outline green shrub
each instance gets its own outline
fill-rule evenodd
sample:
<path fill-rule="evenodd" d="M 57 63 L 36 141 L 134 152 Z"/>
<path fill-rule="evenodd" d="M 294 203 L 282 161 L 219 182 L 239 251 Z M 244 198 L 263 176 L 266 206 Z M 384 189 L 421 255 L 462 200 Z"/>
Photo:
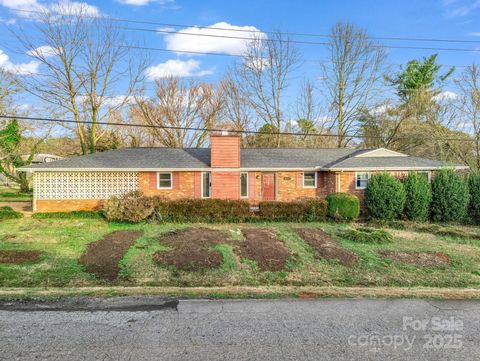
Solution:
<path fill-rule="evenodd" d="M 107 200 L 103 208 L 103 213 L 106 219 L 110 221 L 122 221 L 136 223 L 147 219 L 152 216 L 158 203 L 161 202 L 161 198 L 157 197 L 152 197 L 144 196 L 140 191 L 133 191 L 119 198 L 114 196 Z"/>
<path fill-rule="evenodd" d="M 432 182 L 432 192 L 431 215 L 433 221 L 440 222 L 451 222 L 464 220 L 466 215 L 469 198 L 469 193 L 467 185 L 463 177 L 456 172 L 450 169 L 442 169 L 437 173 Z"/>
<path fill-rule="evenodd" d="M 387 173 L 380 173 L 374 175 L 371 177 L 365 190 L 365 205 L 371 217 L 382 220 L 392 220 L 398 218 L 403 212 L 406 196 L 404 186 L 398 179 Z"/>
<path fill-rule="evenodd" d="M 476 173 L 474 174 L 470 174 L 468 178 L 469 200 L 468 214 L 471 222 L 475 224 L 480 224 L 480 173 Z"/>
<path fill-rule="evenodd" d="M 327 205 L 327 215 L 332 218 L 336 220 L 344 220 L 348 221 L 357 219 L 359 215 L 360 211 L 360 203 L 358 198 L 354 195 L 347 193 L 331 193 L 326 197 Z"/>
<path fill-rule="evenodd" d="M 404 213 L 407 219 L 415 221 L 424 221 L 428 219 L 428 215 L 430 208 L 430 204 L 432 200 L 432 194 L 431 187 L 426 177 L 416 172 L 411 172 L 404 178 L 403 182 L 405 190 L 406 199 L 405 200 Z"/>
<path fill-rule="evenodd" d="M 350 229 L 342 232 L 341 236 L 353 242 L 364 243 L 377 243 L 375 244 L 389 243 L 393 242 L 393 236 L 388 232 L 384 230 L 380 229 L 363 227 L 355 229 Z"/>
<path fill-rule="evenodd" d="M 249 203 L 245 201 L 239 200 L 205 199 L 181 199 L 179 200 L 165 200 L 157 203 L 155 210 L 156 219 L 166 222 L 176 222 L 180 223 L 187 222 L 201 222 L 205 223 L 224 222 L 230 222 L 235 223 L 249 221 L 254 215 L 250 212 Z"/>
<path fill-rule="evenodd" d="M 327 210 L 328 204 L 326 200 L 320 198 L 317 198 L 313 199 L 307 200 L 308 212 L 305 218 L 305 220 L 312 222 L 325 221 L 327 214 Z"/>
<path fill-rule="evenodd" d="M 97 211 L 73 211 L 69 212 L 46 212 L 34 213 L 31 218 L 42 219 L 98 219 L 103 218 L 102 212 Z"/>
<path fill-rule="evenodd" d="M 277 221 L 296 222 L 300 222 L 305 220 L 309 212 L 309 206 L 307 202 L 295 201 L 296 202 L 268 201 L 263 201 L 265 202 L 260 202 L 259 206 L 260 210 L 258 215 L 261 220 L 266 221 Z"/>
<path fill-rule="evenodd" d="M 15 219 L 21 218 L 23 217 L 23 213 L 15 211 L 9 206 L 3 206 L 1 207 L 0 208 L 0 220 Z"/>

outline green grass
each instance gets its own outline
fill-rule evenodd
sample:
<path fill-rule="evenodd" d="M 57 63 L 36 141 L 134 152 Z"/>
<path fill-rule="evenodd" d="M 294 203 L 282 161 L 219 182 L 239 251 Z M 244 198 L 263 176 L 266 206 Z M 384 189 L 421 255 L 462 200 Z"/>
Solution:
<path fill-rule="evenodd" d="M 223 254 L 223 263 L 219 268 L 196 272 L 179 271 L 172 267 L 156 265 L 152 260 L 153 253 L 167 249 L 158 242 L 161 235 L 170 231 L 191 226 L 186 224 L 139 224 L 109 223 L 99 218 L 43 218 L 8 219 L 0 223 L 0 250 L 37 250 L 45 252 L 39 261 L 32 264 L 0 264 L 0 287 L 100 287 L 107 286 L 214 287 L 247 286 L 263 287 L 267 286 L 314 287 L 480 287 L 480 241 L 469 237 L 480 233 L 480 227 L 454 227 L 463 230 L 454 237 L 405 229 L 384 228 L 393 236 L 393 241 L 385 244 L 353 242 L 343 236 L 353 225 L 330 223 L 309 223 L 300 225 L 291 223 L 227 224 L 210 225 L 198 224 L 193 226 L 209 227 L 226 231 L 232 241 L 241 241 L 242 235 L 238 230 L 243 227 L 273 228 L 293 254 L 288 260 L 284 270 L 277 272 L 262 272 L 251 260 L 239 258 L 235 252 L 235 243 L 217 245 L 214 249 Z M 112 284 L 102 281 L 89 274 L 78 263 L 78 259 L 88 244 L 101 238 L 107 233 L 122 229 L 144 229 L 144 234 L 129 250 L 120 263 L 120 278 Z M 351 269 L 334 261 L 320 260 L 314 257 L 313 250 L 293 231 L 297 227 L 321 228 L 338 240 L 341 244 L 359 255 L 359 260 Z M 451 266 L 435 267 L 420 267 L 382 259 L 377 253 L 382 250 L 444 252 L 452 258 Z"/>
<path fill-rule="evenodd" d="M 29 201 L 33 199 L 32 193 L 21 193 L 19 189 L 14 187 L 0 186 L 0 202 L 6 202 L 25 201 Z"/>

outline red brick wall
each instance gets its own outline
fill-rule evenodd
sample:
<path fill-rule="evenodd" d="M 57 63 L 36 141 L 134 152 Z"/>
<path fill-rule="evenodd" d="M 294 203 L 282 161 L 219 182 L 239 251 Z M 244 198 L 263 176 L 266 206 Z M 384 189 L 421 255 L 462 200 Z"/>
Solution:
<path fill-rule="evenodd" d="M 194 174 L 201 172 L 172 172 L 172 189 L 157 189 L 157 172 L 141 172 L 139 175 L 140 191 L 147 196 L 159 195 L 169 199 L 194 198 L 196 194 L 195 190 L 196 184 L 195 180 L 197 176 Z"/>
<path fill-rule="evenodd" d="M 211 168 L 219 168 L 235 168 L 240 167 L 240 136 L 211 136 Z"/>
<path fill-rule="evenodd" d="M 240 172 L 234 171 L 213 171 L 212 174 L 212 198 L 223 199 L 240 199 Z"/>

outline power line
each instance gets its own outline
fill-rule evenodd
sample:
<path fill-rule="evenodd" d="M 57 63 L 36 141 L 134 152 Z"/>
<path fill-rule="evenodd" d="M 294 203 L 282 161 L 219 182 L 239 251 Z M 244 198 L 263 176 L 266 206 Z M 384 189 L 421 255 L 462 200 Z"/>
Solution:
<path fill-rule="evenodd" d="M 102 16 L 81 16 L 85 18 L 98 19 L 103 19 L 118 22 L 123 22 L 136 24 L 155 25 L 179 28 L 190 28 L 205 29 L 234 32 L 238 32 L 254 34 L 256 33 L 261 34 L 280 34 L 294 36 L 312 37 L 331 38 L 333 35 L 317 33 L 295 32 L 269 31 L 255 30 L 209 26 L 202 26 L 190 24 L 185 24 L 165 23 L 141 20 L 136 20 L 121 18 Z M 451 39 L 412 37 L 378 36 L 366 36 L 367 39 L 378 40 L 405 41 L 432 42 L 468 43 L 480 43 L 480 40 Z M 44 14 L 44 12 L 36 10 L 28 10 L 15 8 L 11 8 L 12 11 L 29 13 Z"/>
<path fill-rule="evenodd" d="M 81 120 L 79 121 L 68 119 L 45 118 L 39 117 L 14 116 L 12 115 L 0 115 L 1 120 L 2 119 L 33 120 L 50 122 L 67 123 L 98 125 L 117 126 L 151 128 L 177 130 L 194 131 L 217 132 L 225 131 L 225 129 L 217 128 L 186 127 L 178 126 L 162 126 L 158 125 L 136 124 L 99 121 L 97 122 Z M 281 132 L 246 130 L 228 130 L 228 132 L 239 134 L 279 135 L 298 136 L 332 137 L 337 139 L 340 135 L 332 134 L 306 133 L 294 132 Z M 384 137 L 378 136 L 368 136 L 343 134 L 342 138 L 369 139 L 384 139 Z M 474 139 L 466 138 L 439 138 L 435 140 L 450 141 L 469 141 L 473 142 L 477 140 Z M 397 140 L 406 139 L 411 139 L 407 137 L 398 137 Z"/>

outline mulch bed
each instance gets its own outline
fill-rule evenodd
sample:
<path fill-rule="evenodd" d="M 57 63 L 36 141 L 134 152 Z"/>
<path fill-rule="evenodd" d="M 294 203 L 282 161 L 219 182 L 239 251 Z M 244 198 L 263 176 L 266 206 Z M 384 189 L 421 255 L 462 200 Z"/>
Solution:
<path fill-rule="evenodd" d="M 98 277 L 107 280 L 112 281 L 117 278 L 119 271 L 119 262 L 136 240 L 143 235 L 143 231 L 138 230 L 132 231 L 116 231 L 106 235 L 102 239 L 88 245 L 86 250 L 80 258 L 79 261 L 81 264 L 85 265 L 88 272 L 93 273 Z"/>
<path fill-rule="evenodd" d="M 0 251 L 0 263 L 6 264 L 10 264 L 30 262 L 36 262 L 44 252 L 38 251 L 27 251 L 9 250 L 4 251 Z"/>
<path fill-rule="evenodd" d="M 292 254 L 290 250 L 278 239 L 276 233 L 268 229 L 242 229 L 245 239 L 238 245 L 237 249 L 241 256 L 242 257 L 255 261 L 259 269 L 263 271 L 279 271 L 283 269 L 287 260 Z"/>
<path fill-rule="evenodd" d="M 163 236 L 160 240 L 161 244 L 171 247 L 173 250 L 156 252 L 153 256 L 153 260 L 157 263 L 163 264 L 172 265 L 179 269 L 187 271 L 199 271 L 208 268 L 215 268 L 220 266 L 223 260 L 222 254 L 211 249 L 214 245 L 232 243 L 228 238 L 228 234 L 222 231 L 204 228 L 190 228 L 171 232 Z"/>
<path fill-rule="evenodd" d="M 391 251 L 380 251 L 379 253 L 382 258 L 415 265 L 432 267 L 439 266 L 445 266 L 450 265 L 451 261 L 449 256 L 442 252 L 417 252 L 409 251 L 411 252 Z"/>
<path fill-rule="evenodd" d="M 328 260 L 338 260 L 342 265 L 350 267 L 358 260 L 358 254 L 344 248 L 339 242 L 335 240 L 321 229 L 312 229 L 304 228 L 302 229 L 296 229 L 296 231 L 303 240 L 314 249 L 316 257 Z"/>

